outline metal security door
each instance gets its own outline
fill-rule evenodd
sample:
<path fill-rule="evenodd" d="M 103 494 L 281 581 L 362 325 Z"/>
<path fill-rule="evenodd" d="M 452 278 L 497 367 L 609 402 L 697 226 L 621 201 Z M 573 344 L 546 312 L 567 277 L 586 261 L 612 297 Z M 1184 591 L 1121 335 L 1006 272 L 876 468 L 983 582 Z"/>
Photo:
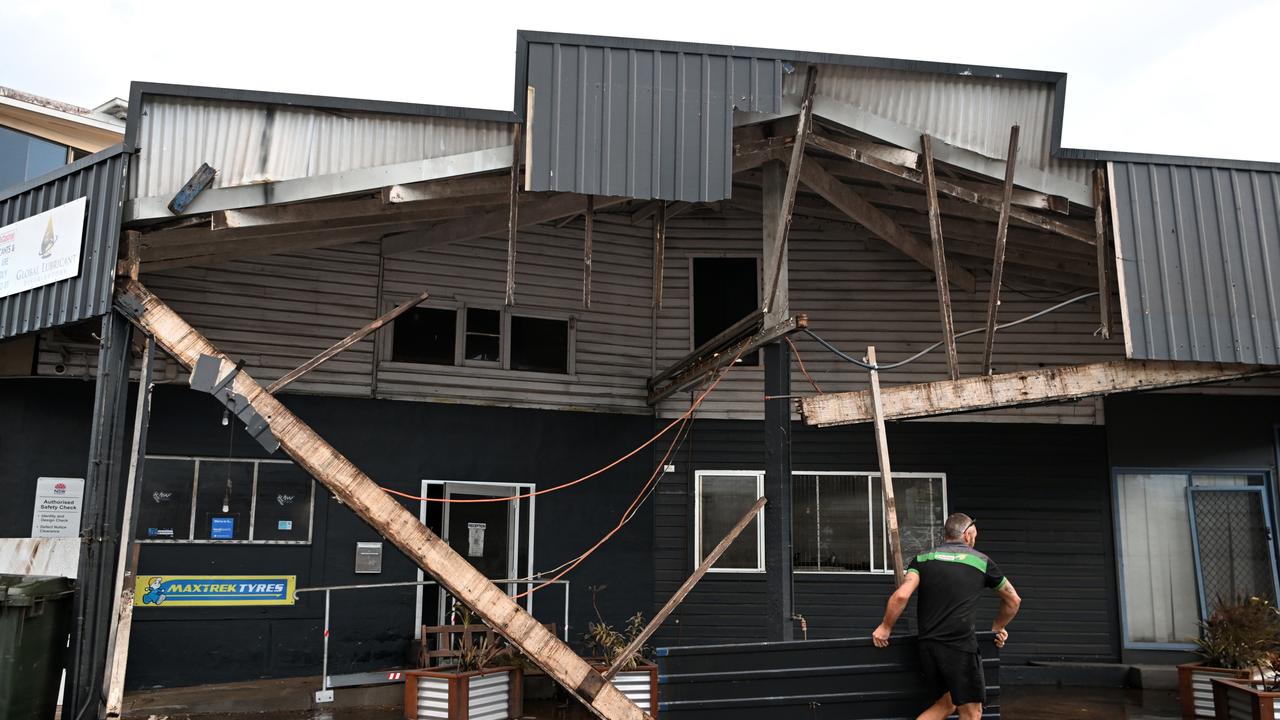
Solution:
<path fill-rule="evenodd" d="M 1195 553 L 1196 573 L 1202 616 L 1207 618 L 1218 601 L 1231 602 L 1242 598 L 1255 597 L 1263 598 L 1275 605 L 1280 590 L 1277 586 L 1276 564 L 1271 521 L 1262 487 L 1193 487 L 1188 488 L 1193 549 Z"/>

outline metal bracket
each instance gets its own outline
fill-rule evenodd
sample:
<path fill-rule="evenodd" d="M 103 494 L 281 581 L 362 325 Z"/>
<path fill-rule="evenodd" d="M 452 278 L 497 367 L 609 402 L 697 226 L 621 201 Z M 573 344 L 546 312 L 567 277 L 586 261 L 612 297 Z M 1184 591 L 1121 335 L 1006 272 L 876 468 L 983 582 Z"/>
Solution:
<path fill-rule="evenodd" d="M 222 360 L 214 356 L 201 355 L 190 377 L 190 385 L 192 389 L 211 394 L 240 419 L 249 434 L 271 454 L 280 448 L 279 440 L 271 432 L 269 422 L 258 414 L 249 404 L 245 397 L 235 392 L 232 387 L 235 376 L 243 369 L 244 360 L 237 362 L 235 367 L 223 377 L 219 378 Z"/>

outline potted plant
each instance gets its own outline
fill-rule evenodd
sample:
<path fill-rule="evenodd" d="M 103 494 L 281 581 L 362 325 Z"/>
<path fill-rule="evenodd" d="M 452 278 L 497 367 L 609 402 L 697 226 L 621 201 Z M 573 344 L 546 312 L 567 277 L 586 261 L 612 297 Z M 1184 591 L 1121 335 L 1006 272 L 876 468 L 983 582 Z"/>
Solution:
<path fill-rule="evenodd" d="M 1216 720 L 1280 720 L 1280 682 L 1276 671 L 1280 669 L 1280 656 L 1272 653 L 1259 668 L 1261 677 L 1253 679 L 1232 679 L 1212 678 L 1212 688 Z"/>
<path fill-rule="evenodd" d="M 1201 625 L 1202 635 L 1197 641 L 1197 652 L 1203 657 L 1202 662 L 1178 665 L 1180 699 L 1184 718 L 1215 719 L 1213 679 L 1236 679 L 1249 681 L 1262 678 L 1260 668 L 1267 658 L 1280 644 L 1280 615 L 1270 601 L 1254 597 L 1227 603 L 1219 600 L 1212 614 Z"/>
<path fill-rule="evenodd" d="M 627 647 L 640 636 L 646 626 L 643 614 L 638 612 L 629 618 L 623 630 L 619 631 L 604 621 L 594 598 L 605 586 L 592 586 L 593 602 L 598 621 L 589 623 L 583 641 L 594 659 L 593 666 L 603 674 L 616 664 Z M 642 645 L 639 650 L 625 660 L 620 670 L 612 680 L 613 684 L 643 711 L 657 719 L 658 668 L 651 660 L 652 648 Z"/>
<path fill-rule="evenodd" d="M 430 634 L 444 638 L 443 643 L 451 651 L 448 664 L 405 672 L 404 716 L 406 720 L 488 720 L 516 718 L 523 714 L 522 671 L 514 661 L 515 651 L 489 627 L 473 622 L 474 615 L 464 612 L 461 625 L 424 628 L 424 640 Z"/>

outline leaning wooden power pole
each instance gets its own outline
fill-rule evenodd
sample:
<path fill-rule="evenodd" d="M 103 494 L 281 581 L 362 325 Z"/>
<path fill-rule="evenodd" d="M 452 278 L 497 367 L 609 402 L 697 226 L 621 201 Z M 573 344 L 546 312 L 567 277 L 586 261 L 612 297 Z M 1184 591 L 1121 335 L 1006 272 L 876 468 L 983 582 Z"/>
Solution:
<path fill-rule="evenodd" d="M 894 567 L 895 585 L 901 585 L 905 577 L 891 468 L 880 389 L 875 349 L 874 346 L 868 346 L 866 360 L 870 367 L 870 381 L 877 452 L 882 481 L 882 491 L 885 515 Z"/>
<path fill-rule="evenodd" d="M 285 452 L 372 527 L 398 547 L 449 591 L 473 610 L 487 624 L 500 633 L 603 720 L 647 720 L 648 716 L 619 690 L 423 524 L 412 514 L 248 375 L 175 312 L 134 278 L 122 278 L 116 290 L 116 304 L 119 310 L 190 371 L 204 355 L 216 358 L 220 365 L 219 378 L 232 374 L 229 388 L 263 418 Z"/>

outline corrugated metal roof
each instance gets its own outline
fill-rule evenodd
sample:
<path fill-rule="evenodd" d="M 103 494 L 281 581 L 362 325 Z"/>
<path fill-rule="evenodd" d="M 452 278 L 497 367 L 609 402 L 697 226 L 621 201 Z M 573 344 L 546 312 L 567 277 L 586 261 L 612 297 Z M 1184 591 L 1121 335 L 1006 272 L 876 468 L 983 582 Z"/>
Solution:
<path fill-rule="evenodd" d="M 75 277 L 0 299 L 0 339 L 76 322 L 104 314 L 111 308 L 126 168 L 128 156 L 124 145 L 117 145 L 8 191 L 0 199 L 0 226 L 8 225 L 83 197 L 88 198 L 79 274 Z"/>
<path fill-rule="evenodd" d="M 783 75 L 782 60 L 707 53 L 537 41 L 527 44 L 527 84 L 533 89 L 532 110 L 525 110 L 531 158 L 527 168 L 529 189 L 664 200 L 711 201 L 729 198 L 732 181 L 732 110 L 778 113 Z"/>
<path fill-rule="evenodd" d="M 1112 164 L 1115 230 L 1128 356 L 1132 358 L 1280 364 L 1280 173 L 1192 166 L 1117 162 Z"/>
<path fill-rule="evenodd" d="M 185 96 L 144 95 L 135 132 L 139 146 L 130 183 L 130 197 L 172 197 L 188 180 L 197 167 L 206 162 L 219 171 L 212 187 L 230 187 L 338 173 L 350 170 L 447 156 L 510 145 L 510 125 L 496 121 L 443 117 L 332 110 L 284 104 L 246 102 Z"/>

